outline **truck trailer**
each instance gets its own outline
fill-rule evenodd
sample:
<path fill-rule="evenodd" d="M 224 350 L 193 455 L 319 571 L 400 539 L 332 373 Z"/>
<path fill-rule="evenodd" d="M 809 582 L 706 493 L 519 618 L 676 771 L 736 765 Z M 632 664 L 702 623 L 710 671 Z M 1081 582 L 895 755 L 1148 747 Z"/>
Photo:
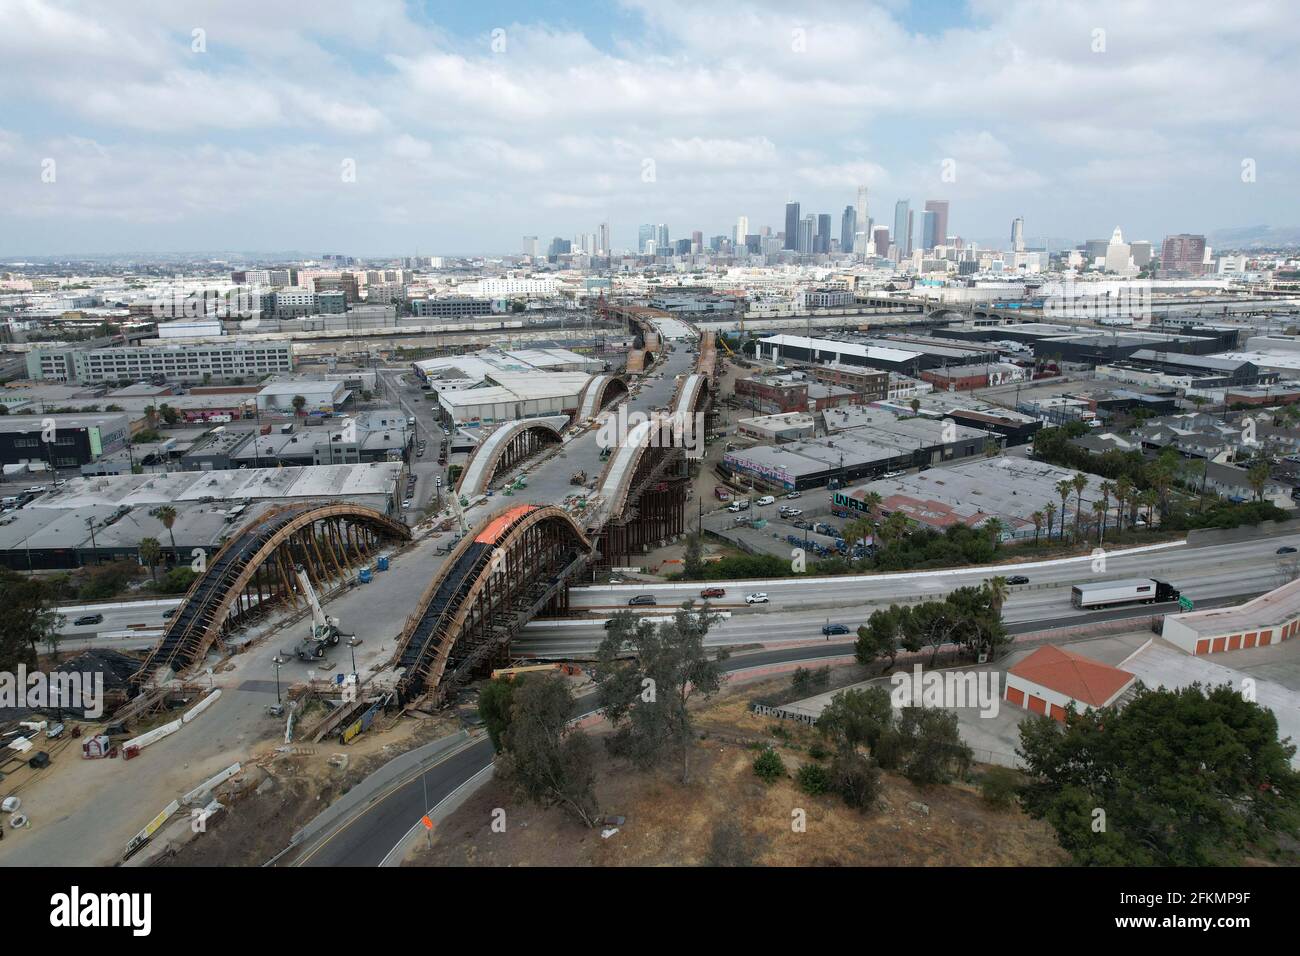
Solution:
<path fill-rule="evenodd" d="M 1176 601 L 1180 596 L 1180 591 L 1167 582 L 1148 578 L 1136 578 L 1075 585 L 1072 589 L 1071 601 L 1074 607 L 1084 609 L 1138 603 L 1149 604 Z"/>

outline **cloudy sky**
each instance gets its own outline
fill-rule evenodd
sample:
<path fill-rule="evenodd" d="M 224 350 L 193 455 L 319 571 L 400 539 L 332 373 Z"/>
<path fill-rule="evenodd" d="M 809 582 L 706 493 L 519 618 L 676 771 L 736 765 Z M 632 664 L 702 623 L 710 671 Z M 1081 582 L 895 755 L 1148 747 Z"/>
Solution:
<path fill-rule="evenodd" d="M 1300 225 L 1300 19 L 1291 0 L 1066 2 L 1062 0 L 961 0 L 834 2 L 668 0 L 476 2 L 213 0 L 0 0 L 0 255 L 229 250 L 381 255 L 517 252 L 523 234 L 570 237 L 610 221 L 616 247 L 633 246 L 638 222 L 666 222 L 673 236 L 729 233 L 738 214 L 780 230 L 787 199 L 835 217 L 865 183 L 875 219 L 889 221 L 897 198 L 951 200 L 950 232 L 974 239 L 1003 239 L 1014 216 L 1024 215 L 1029 240 L 1104 237 L 1118 224 L 1131 239 L 1259 224 Z"/>

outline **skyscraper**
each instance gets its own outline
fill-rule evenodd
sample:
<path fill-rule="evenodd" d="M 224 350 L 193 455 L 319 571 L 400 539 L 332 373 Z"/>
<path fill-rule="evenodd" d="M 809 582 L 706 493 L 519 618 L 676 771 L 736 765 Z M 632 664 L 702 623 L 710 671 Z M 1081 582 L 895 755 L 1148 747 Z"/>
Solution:
<path fill-rule="evenodd" d="M 813 251 L 819 254 L 829 253 L 831 240 L 832 218 L 831 214 L 818 214 L 817 219 L 817 236 Z"/>
<path fill-rule="evenodd" d="M 655 241 L 655 227 L 651 224 L 643 224 L 639 226 L 638 232 L 637 253 L 642 254 L 647 252 L 648 243 Z"/>
<path fill-rule="evenodd" d="M 858 231 L 855 206 L 847 205 L 842 213 L 841 234 L 841 252 L 850 253 L 855 250 L 855 242 Z"/>
<path fill-rule="evenodd" d="M 799 220 L 797 226 L 796 251 L 802 254 L 812 254 L 814 247 L 816 230 L 815 217 L 811 214 Z"/>
<path fill-rule="evenodd" d="M 947 245 L 949 209 L 949 200 L 927 200 L 925 204 L 925 211 L 935 213 L 935 218 L 933 241 L 925 242 L 925 249 L 930 249 L 937 245 Z"/>
<path fill-rule="evenodd" d="M 1163 242 L 1161 256 L 1161 269 L 1163 273 L 1184 274 L 1188 276 L 1199 276 L 1205 273 L 1205 236 L 1193 234 L 1178 234 L 1165 237 Z"/>
<path fill-rule="evenodd" d="M 915 228 L 914 223 L 914 212 L 909 209 L 907 219 L 907 223 L 905 233 L 905 251 L 900 252 L 900 259 L 905 256 L 910 258 L 913 252 Z"/>
<path fill-rule="evenodd" d="M 785 212 L 785 235 L 784 248 L 788 250 L 797 250 L 800 219 L 800 204 L 794 201 L 786 203 Z"/>
<path fill-rule="evenodd" d="M 1024 223 L 1023 217 L 1016 217 L 1013 221 L 1011 235 L 1011 251 L 1016 252 L 1020 252 L 1024 251 L 1024 237 L 1023 233 Z"/>
<path fill-rule="evenodd" d="M 611 253 L 611 231 L 608 222 L 599 224 L 598 233 L 596 254 L 607 256 Z"/>
<path fill-rule="evenodd" d="M 937 212 L 931 209 L 926 209 L 923 214 L 921 249 L 927 252 L 940 243 L 936 239 L 939 218 Z"/>
<path fill-rule="evenodd" d="M 692 232 L 692 253 L 699 254 L 703 252 L 703 241 L 702 232 L 697 230 Z"/>
<path fill-rule="evenodd" d="M 910 212 L 909 207 L 910 201 L 906 199 L 896 201 L 892 238 L 894 244 L 898 251 L 898 257 L 901 259 L 910 253 Z"/>
<path fill-rule="evenodd" d="M 749 228 L 748 218 L 742 215 L 738 217 L 733 236 L 733 244 L 737 247 L 742 246 L 745 242 L 745 238 L 748 234 Z"/>
<path fill-rule="evenodd" d="M 662 251 L 668 249 L 670 245 L 669 232 L 667 224 L 656 224 L 656 245 L 657 249 Z"/>
<path fill-rule="evenodd" d="M 874 231 L 873 243 L 875 255 L 881 257 L 887 257 L 890 243 L 889 230 L 884 227 L 877 227 Z"/>

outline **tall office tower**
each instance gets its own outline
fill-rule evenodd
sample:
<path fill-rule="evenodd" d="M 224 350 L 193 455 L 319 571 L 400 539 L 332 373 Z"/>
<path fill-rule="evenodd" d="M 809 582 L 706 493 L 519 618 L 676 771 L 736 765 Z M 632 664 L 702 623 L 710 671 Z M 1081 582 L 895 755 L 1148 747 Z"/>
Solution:
<path fill-rule="evenodd" d="M 539 243 L 538 236 L 523 236 L 523 255 L 533 257 L 537 257 L 539 253 Z"/>
<path fill-rule="evenodd" d="M 915 232 L 914 217 L 914 212 L 909 209 L 907 219 L 906 232 L 905 236 L 906 242 L 905 250 L 900 252 L 900 256 L 905 256 L 910 258 L 914 250 L 914 236 Z"/>
<path fill-rule="evenodd" d="M 1024 240 L 1024 222 L 1023 217 L 1016 217 L 1013 221 L 1011 235 L 1011 251 L 1016 252 L 1023 252 L 1025 247 Z"/>
<path fill-rule="evenodd" d="M 1202 275 L 1206 272 L 1205 259 L 1206 240 L 1204 235 L 1188 234 L 1177 234 L 1165 237 L 1162 245 L 1161 260 L 1161 269 L 1163 273 L 1181 274 L 1192 276 Z"/>
<path fill-rule="evenodd" d="M 655 227 L 651 224 L 643 224 L 639 226 L 638 233 L 637 250 L 638 254 L 643 254 L 647 252 L 647 244 L 655 241 Z"/>
<path fill-rule="evenodd" d="M 817 218 L 817 238 L 815 244 L 815 252 L 821 254 L 829 253 L 831 244 L 832 216 L 828 214 L 819 214 Z"/>
<path fill-rule="evenodd" d="M 1139 240 L 1131 243 L 1130 248 L 1134 266 L 1140 269 L 1146 266 L 1151 262 L 1153 255 L 1153 249 L 1151 241 Z"/>
<path fill-rule="evenodd" d="M 656 245 L 659 250 L 666 252 L 670 245 L 669 230 L 667 224 L 657 224 L 656 229 Z"/>
<path fill-rule="evenodd" d="M 882 227 L 878 227 L 874 229 L 873 243 L 874 249 L 874 254 L 879 257 L 886 257 L 888 253 L 890 242 L 890 236 L 888 228 Z"/>
<path fill-rule="evenodd" d="M 609 224 L 606 222 L 599 225 L 598 232 L 598 236 L 596 254 L 607 256 L 611 253 L 611 232 Z"/>
<path fill-rule="evenodd" d="M 868 210 L 868 191 L 865 185 L 858 188 L 855 216 L 856 231 L 854 239 L 854 251 L 860 255 L 868 255 L 871 251 L 872 238 L 871 221 Z"/>
<path fill-rule="evenodd" d="M 733 239 L 733 244 L 738 248 L 744 244 L 745 238 L 748 234 L 749 230 L 749 222 L 747 217 L 742 215 L 738 217 L 734 228 Z"/>
<path fill-rule="evenodd" d="M 921 248 L 927 252 L 940 243 L 936 239 L 936 235 L 938 220 L 938 214 L 933 210 L 926 209 L 923 214 Z"/>
<path fill-rule="evenodd" d="M 702 232 L 697 230 L 692 232 L 691 238 L 692 244 L 692 252 L 695 254 L 701 254 L 703 251 L 703 239 Z"/>
<path fill-rule="evenodd" d="M 797 229 L 796 251 L 802 254 L 811 254 L 814 248 L 816 231 L 815 217 L 811 214 L 798 221 Z"/>
<path fill-rule="evenodd" d="M 798 202 L 790 201 L 785 205 L 785 239 L 784 248 L 788 250 L 797 250 L 800 219 L 800 206 Z"/>
<path fill-rule="evenodd" d="M 905 256 L 910 245 L 910 221 L 909 200 L 903 199 L 896 202 L 892 235 L 893 243 L 897 246 L 900 256 Z"/>
<path fill-rule="evenodd" d="M 1131 254 L 1130 246 L 1123 241 L 1121 228 L 1117 226 L 1107 247 L 1105 259 L 1105 267 L 1107 271 L 1123 275 L 1132 273 Z"/>
<path fill-rule="evenodd" d="M 924 208 L 927 213 L 931 212 L 935 213 L 935 221 L 933 243 L 927 242 L 925 248 L 929 249 L 936 245 L 946 245 L 948 233 L 949 207 L 949 200 L 927 200 Z"/>
<path fill-rule="evenodd" d="M 840 252 L 850 253 L 855 251 L 855 243 L 858 232 L 855 207 L 847 204 L 842 214 L 840 245 Z"/>

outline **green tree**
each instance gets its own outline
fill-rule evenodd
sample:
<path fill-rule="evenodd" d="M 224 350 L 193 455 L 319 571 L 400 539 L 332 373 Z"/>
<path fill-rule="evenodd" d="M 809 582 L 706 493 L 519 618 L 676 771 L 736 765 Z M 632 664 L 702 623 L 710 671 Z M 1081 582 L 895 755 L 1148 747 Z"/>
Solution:
<path fill-rule="evenodd" d="M 850 748 L 842 748 L 837 751 L 830 768 L 831 787 L 842 797 L 847 805 L 864 812 L 873 806 L 880 792 L 880 772 L 877 766 L 860 753 Z"/>
<path fill-rule="evenodd" d="M 800 767 L 796 774 L 796 780 L 801 790 L 808 795 L 815 796 L 825 793 L 831 789 L 831 774 L 826 768 L 818 764 L 807 764 Z"/>
<path fill-rule="evenodd" d="M 501 752 L 504 733 L 509 726 L 512 704 L 516 682 L 506 678 L 496 678 L 486 684 L 479 694 L 477 709 L 491 740 L 495 751 Z M 518 682 L 526 680 L 528 675 L 519 675 Z"/>
<path fill-rule="evenodd" d="M 654 766 L 674 748 L 680 757 L 682 783 L 689 782 L 689 758 L 695 736 L 689 706 L 692 699 L 709 699 L 721 688 L 723 673 L 719 662 L 725 655 L 714 658 L 704 648 L 705 637 L 719 616 L 696 607 L 688 600 L 667 622 L 657 623 L 633 619 L 629 613 L 618 614 L 598 649 L 600 680 L 598 689 L 601 706 L 616 732 L 607 740 L 611 752 L 643 767 Z M 632 650 L 635 662 L 626 660 L 626 650 Z"/>
<path fill-rule="evenodd" d="M 700 532 L 688 534 L 686 544 L 683 568 L 685 578 L 693 580 L 698 580 L 704 577 L 703 546 Z"/>
<path fill-rule="evenodd" d="M 874 611 L 865 625 L 859 626 L 855 646 L 855 659 L 864 667 L 879 659 L 886 659 L 888 667 L 892 668 L 901 649 L 919 649 L 919 644 L 913 642 L 910 610 L 907 606 L 892 605 L 888 608 Z M 909 648 L 909 641 L 914 645 Z"/>
<path fill-rule="evenodd" d="M 557 674 L 525 680 L 514 689 L 509 724 L 502 734 L 502 752 L 497 759 L 497 773 L 523 797 L 543 807 L 559 806 L 589 827 L 595 826 L 599 811 L 594 791 L 593 746 L 585 733 L 568 726 L 574 705 L 573 696 L 565 679 Z"/>
<path fill-rule="evenodd" d="M 1247 480 L 1254 493 L 1256 501 L 1262 502 L 1264 498 L 1264 490 L 1270 478 L 1270 469 L 1267 461 L 1260 461 L 1250 467 L 1247 473 Z"/>
<path fill-rule="evenodd" d="M 1024 759 L 1028 781 L 1020 796 L 1027 813 L 1052 824 L 1063 847 L 1082 865 L 1206 866 L 1238 864 L 1244 856 L 1273 853 L 1284 833 L 1289 840 L 1300 836 L 1300 774 L 1290 766 L 1297 747 L 1278 738 L 1278 721 L 1271 711 L 1245 699 L 1239 690 L 1226 685 L 1208 689 L 1195 685 L 1175 690 L 1142 690 L 1125 707 L 1067 713 L 1064 723 L 1040 716 L 1021 721 L 1019 752 Z M 1105 829 L 1095 827 L 1097 807 L 1105 811 Z"/>
<path fill-rule="evenodd" d="M 920 786 L 948 783 L 955 777 L 963 776 L 973 760 L 971 750 L 960 738 L 956 713 L 946 709 L 913 706 L 901 708 L 897 724 L 897 728 L 902 751 L 905 755 L 901 767 L 903 774 L 912 782 Z"/>
<path fill-rule="evenodd" d="M 153 581 L 157 582 L 156 568 L 161 558 L 162 551 L 160 543 L 154 537 L 146 537 L 139 542 L 138 551 L 141 563 L 148 567 Z"/>
<path fill-rule="evenodd" d="M 893 712 L 888 691 L 880 686 L 840 691 L 833 696 L 831 702 L 824 708 L 815 725 L 818 731 L 836 748 L 846 747 L 853 749 L 863 746 L 874 750 L 882 736 L 892 726 Z"/>
<path fill-rule="evenodd" d="M 1061 536 L 1063 542 L 1065 537 L 1065 525 L 1068 500 L 1073 490 L 1072 482 L 1068 479 L 1062 479 L 1054 485 L 1061 500 Z"/>
<path fill-rule="evenodd" d="M 1076 510 L 1075 537 L 1076 541 L 1080 539 L 1079 526 L 1082 514 L 1082 494 L 1086 490 L 1088 482 L 1088 477 L 1082 473 L 1076 473 L 1070 481 L 1070 483 L 1076 495 Z"/>
<path fill-rule="evenodd" d="M 295 416 L 299 418 L 302 414 L 307 401 L 305 397 L 301 395 L 295 395 L 291 401 Z"/>
<path fill-rule="evenodd" d="M 50 645 L 53 638 L 57 650 L 57 635 L 64 619 L 51 607 L 53 596 L 48 586 L 41 580 L 18 574 L 8 569 L 0 569 L 0 606 L 5 610 L 0 616 L 0 671 L 13 673 L 20 664 L 34 670 L 37 666 L 38 644 Z"/>

